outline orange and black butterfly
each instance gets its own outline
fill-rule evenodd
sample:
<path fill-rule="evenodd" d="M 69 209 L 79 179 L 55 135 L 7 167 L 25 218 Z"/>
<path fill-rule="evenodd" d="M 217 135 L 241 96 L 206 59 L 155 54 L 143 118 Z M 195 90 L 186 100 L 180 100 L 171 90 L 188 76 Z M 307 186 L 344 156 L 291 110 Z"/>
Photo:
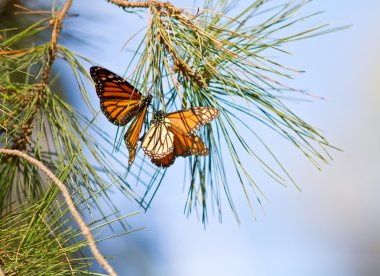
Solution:
<path fill-rule="evenodd" d="M 97 94 L 100 99 L 101 110 L 110 122 L 116 125 L 121 126 L 125 125 L 133 119 L 124 137 L 125 142 L 129 151 L 129 166 L 131 165 L 135 157 L 139 136 L 148 107 L 152 99 L 152 95 L 144 96 L 125 79 L 110 71 L 104 68 L 96 66 L 90 68 L 91 77 L 94 79 Z"/>
<path fill-rule="evenodd" d="M 210 122 L 219 115 L 219 109 L 208 107 L 196 107 L 188 109 L 174 112 L 166 114 L 161 111 L 156 112 L 150 127 L 144 136 L 141 146 L 144 152 L 151 160 L 154 164 L 160 167 L 168 167 L 174 163 L 176 157 L 181 156 L 185 157 L 191 155 L 208 155 L 208 150 L 202 139 L 193 133 L 202 126 Z"/>

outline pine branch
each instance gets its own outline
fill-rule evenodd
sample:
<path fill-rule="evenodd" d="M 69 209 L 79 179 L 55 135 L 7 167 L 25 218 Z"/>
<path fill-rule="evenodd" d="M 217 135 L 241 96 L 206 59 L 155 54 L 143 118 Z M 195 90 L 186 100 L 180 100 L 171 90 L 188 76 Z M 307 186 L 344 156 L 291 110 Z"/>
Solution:
<path fill-rule="evenodd" d="M 45 87 L 49 81 L 51 72 L 51 67 L 53 63 L 55 60 L 57 53 L 57 43 L 62 27 L 63 20 L 64 18 L 67 14 L 70 7 L 72 3 L 72 0 L 67 0 L 63 7 L 62 8 L 55 16 L 52 34 L 51 37 L 51 44 L 49 48 L 48 58 L 47 59 L 47 63 L 43 72 L 42 79 L 41 81 L 43 85 L 43 87 Z"/>
<path fill-rule="evenodd" d="M 23 28 L 5 30 L 0 45 L 0 147 L 9 154 L 9 150 L 25 159 L 27 155 L 38 163 L 26 162 L 13 156 L 0 158 L 0 215 L 0 256 L 0 263 L 6 272 L 19 273 L 30 271 L 40 271 L 55 272 L 59 275 L 92 273 L 83 269 L 92 260 L 88 258 L 70 259 L 72 254 L 81 254 L 80 250 L 88 245 L 102 266 L 112 275 L 116 275 L 112 268 L 96 248 L 94 239 L 88 227 L 79 216 L 79 212 L 87 212 L 93 217 L 93 209 L 97 209 L 106 221 L 109 217 L 103 213 L 104 203 L 111 208 L 117 218 L 110 222 L 118 221 L 125 228 L 125 216 L 118 215 L 118 208 L 107 193 L 108 188 L 115 185 L 128 197 L 134 198 L 128 183 L 115 169 L 115 164 L 123 154 L 115 157 L 109 151 L 112 146 L 112 139 L 89 120 L 61 99 L 51 87 L 52 66 L 56 59 L 63 58 L 68 62 L 77 78 L 79 87 L 85 100 L 91 105 L 82 79 L 83 75 L 89 75 L 81 63 L 84 59 L 58 43 L 63 21 L 73 1 L 66 1 L 57 12 L 53 6 L 52 12 L 25 10 L 24 17 L 34 19 L 33 14 L 44 17 Z M 85 238 L 83 242 L 74 242 L 72 247 L 70 241 L 82 235 L 74 231 L 67 231 L 64 218 L 65 212 L 60 213 L 50 221 L 38 214 L 44 213 L 39 208 L 45 208 L 54 213 L 60 210 L 53 201 L 57 194 L 46 185 L 46 179 L 34 165 L 37 165 L 46 173 L 41 164 L 49 171 L 48 178 L 59 177 L 52 181 L 58 186 L 57 179 L 61 180 L 64 197 Z M 50 41 L 39 43 L 51 27 Z M 28 231 L 35 231 L 39 234 L 35 238 Z M 34 241 L 36 247 L 30 252 L 27 247 L 32 246 Z M 15 229 L 16 225 L 23 227 L 21 232 Z M 20 204 L 16 211 L 12 210 L 16 204 Z M 69 190 L 73 191 L 73 199 L 70 198 Z M 10 235 L 13 243 L 8 245 Z M 109 221 L 101 225 L 110 225 Z M 33 263 L 36 259 L 41 263 Z M 23 225 L 27 219 L 32 219 Z M 76 211 L 75 206 L 81 207 Z"/>
<path fill-rule="evenodd" d="M 153 0 L 149 0 L 140 2 L 132 2 L 125 0 L 105 0 L 122 8 L 147 8 L 152 7 L 161 8 L 165 8 L 169 7 L 172 10 L 180 11 L 178 9 L 169 2 L 162 2 Z"/>
<path fill-rule="evenodd" d="M 319 13 L 298 17 L 294 14 L 310 1 L 301 2 L 297 4 L 290 2 L 261 11 L 269 1 L 255 1 L 233 18 L 227 16 L 231 9 L 230 2 L 225 0 L 205 1 L 204 8 L 192 9 L 181 9 L 168 2 L 153 1 L 133 2 L 118 0 L 107 1 L 124 9 L 146 8 L 148 18 L 148 29 L 129 66 L 136 66 L 132 79 L 141 84 L 140 91 L 150 91 L 154 108 L 173 111 L 194 106 L 206 106 L 217 107 L 222 113 L 215 127 L 207 126 L 199 132 L 210 150 L 209 157 L 203 158 L 187 158 L 189 165 L 189 197 L 186 206 L 188 213 L 198 206 L 202 206 L 202 217 L 207 218 L 207 201 L 216 202 L 220 215 L 221 201 L 220 194 L 221 186 L 236 217 L 236 212 L 225 175 L 224 157 L 222 153 L 222 147 L 227 147 L 229 156 L 248 203 L 253 213 L 253 207 L 249 190 L 253 190 L 253 195 L 261 205 L 260 197 L 266 197 L 252 174 L 252 165 L 246 166 L 242 160 L 243 153 L 253 160 L 270 177 L 284 186 L 289 181 L 297 185 L 265 141 L 254 129 L 253 122 L 259 122 L 286 139 L 305 155 L 319 169 L 321 161 L 327 163 L 330 157 L 327 149 L 335 149 L 320 132 L 289 109 L 282 99 L 284 93 L 302 93 L 302 91 L 290 88 L 278 79 L 293 79 L 291 74 L 302 72 L 281 64 L 265 55 L 265 51 L 289 54 L 283 48 L 286 43 L 328 33 L 345 27 L 328 29 L 328 24 L 291 33 L 287 30 Z M 146 202 L 147 209 L 162 180 L 154 175 L 141 202 Z M 278 168 L 277 170 L 255 151 L 259 144 L 273 160 Z M 253 135 L 256 145 L 251 137 L 243 136 L 242 132 L 244 128 Z M 257 15 L 263 19 L 252 25 Z M 141 170 L 147 162 L 138 164 Z M 122 133 L 117 140 L 122 141 Z"/>
<path fill-rule="evenodd" d="M 56 58 L 57 52 L 57 43 L 62 26 L 63 20 L 67 13 L 72 3 L 72 0 L 67 0 L 63 7 L 61 11 L 57 12 L 54 19 L 53 28 L 51 36 L 51 43 L 48 49 L 48 53 L 46 58 L 47 62 L 43 71 L 42 76 L 40 83 L 36 84 L 35 88 L 37 91 L 37 99 L 34 110 L 31 115 L 29 120 L 24 127 L 26 129 L 19 138 L 19 139 L 15 144 L 15 149 L 26 150 L 27 145 L 30 141 L 29 137 L 31 134 L 32 124 L 40 104 L 40 101 L 45 98 L 46 88 L 50 80 L 51 68 Z"/>
<path fill-rule="evenodd" d="M 54 13 L 37 13 L 46 17 L 12 35 L 7 34 L 6 38 L 0 42 L 0 68 L 3 72 L 0 85 L 1 112 L 0 121 L 3 131 L 0 135 L 0 142 L 3 147 L 22 150 L 39 159 L 44 158 L 44 162 L 54 171 L 59 170 L 59 166 L 71 163 L 73 168 L 68 176 L 73 183 L 69 185 L 74 188 L 78 186 L 92 194 L 100 187 L 108 187 L 107 179 L 111 182 L 116 182 L 121 191 L 129 197 L 134 197 L 127 182 L 118 174 L 109 161 L 118 159 L 110 153 L 106 153 L 104 149 L 109 146 L 112 140 L 104 132 L 96 130 L 91 121 L 84 117 L 56 96 L 55 92 L 50 90 L 49 84 L 51 65 L 56 58 L 63 58 L 69 63 L 78 81 L 78 85 L 85 101 L 92 108 L 82 78 L 82 74 L 88 75 L 87 69 L 83 67 L 79 59 L 86 60 L 57 43 L 63 19 L 68 13 L 68 8 L 72 1 L 67 1 L 58 12 Z M 33 195 L 27 199 L 37 199 L 43 192 L 43 183 L 38 180 L 38 175 L 29 179 L 31 185 L 20 185 L 19 188 L 24 194 L 29 193 Z M 24 43 L 22 49 L 13 49 L 17 43 L 21 43 L 26 38 L 40 35 L 53 26 L 49 42 L 26 47 Z M 0 165 L 8 168 L 0 171 L 0 175 L 6 176 L 16 180 L 22 168 L 17 162 L 10 162 L 15 167 L 9 168 L 10 164 L 0 164 Z M 17 182 L 8 181 L 0 195 L 0 205 L 4 203 L 5 198 Z M 16 73 L 25 77 L 24 83 L 11 81 L 7 76 Z M 84 152 L 89 151 L 93 158 L 100 165 L 95 169 Z M 35 78 L 31 78 L 34 73 L 32 67 L 43 68 L 37 73 Z M 37 156 L 42 152 L 50 152 L 42 156 Z M 114 205 L 107 198 L 107 205 Z M 27 9 L 28 14 L 34 14 L 32 10 Z M 99 200 L 93 200 L 97 206 Z M 16 172 L 16 175 L 11 176 L 12 172 Z M 10 196 L 7 200 L 12 201 Z M 28 191 L 27 187 L 32 187 Z M 104 191 L 104 196 L 108 197 Z M 116 210 L 116 206 L 111 207 Z"/>
<path fill-rule="evenodd" d="M 76 221 L 80 228 L 83 235 L 87 240 L 90 248 L 94 256 L 102 267 L 111 275 L 117 275 L 110 264 L 108 262 L 102 255 L 96 246 L 95 241 L 92 235 L 90 230 L 86 224 L 77 210 L 71 197 L 69 192 L 66 187 L 46 166 L 41 162 L 37 160 L 18 150 L 12 150 L 0 148 L 0 154 L 3 154 L 11 156 L 16 156 L 21 158 L 25 160 L 34 165 L 44 172 L 47 177 L 59 188 L 75 221 Z"/>

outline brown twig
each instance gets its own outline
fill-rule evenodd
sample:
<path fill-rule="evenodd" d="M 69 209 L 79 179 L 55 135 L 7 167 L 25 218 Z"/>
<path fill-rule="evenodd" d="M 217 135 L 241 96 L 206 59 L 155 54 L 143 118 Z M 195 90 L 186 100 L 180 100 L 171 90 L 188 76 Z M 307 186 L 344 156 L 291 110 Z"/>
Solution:
<path fill-rule="evenodd" d="M 123 8 L 148 8 L 152 3 L 153 2 L 157 2 L 155 1 L 134 2 L 130 2 L 127 0 L 107 0 L 107 2 L 109 2 Z"/>
<path fill-rule="evenodd" d="M 158 9 L 164 9 L 168 11 L 169 13 L 174 14 L 181 14 L 182 12 L 181 10 L 169 2 L 162 2 L 154 0 L 149 0 L 142 2 L 130 2 L 126 0 L 106 0 L 109 2 L 123 8 L 149 8 L 154 7 Z"/>
<path fill-rule="evenodd" d="M 87 241 L 90 248 L 94 256 L 101 266 L 112 276 L 117 275 L 113 268 L 103 256 L 98 249 L 92 234 L 90 230 L 86 224 L 76 208 L 68 190 L 64 184 L 41 162 L 38 160 L 18 150 L 14 150 L 2 148 L 0 148 L 0 154 L 4 154 L 10 156 L 16 156 L 21 158 L 36 166 L 59 188 L 74 219 L 77 223 L 83 235 Z"/>
<path fill-rule="evenodd" d="M 41 10 L 35 11 L 28 8 L 19 4 L 14 4 L 13 6 L 20 9 L 21 10 L 23 10 L 24 11 L 14 12 L 14 14 L 30 14 L 41 15 L 49 14 L 53 13 L 50 11 L 45 11 Z"/>
<path fill-rule="evenodd" d="M 34 51 L 34 49 L 21 49 L 19 50 L 0 50 L 0 55 L 4 55 L 8 56 L 17 57 L 23 56 Z"/>
<path fill-rule="evenodd" d="M 48 83 L 50 78 L 51 71 L 51 67 L 53 63 L 55 60 L 57 52 L 57 43 L 60 32 L 62 28 L 62 26 L 63 20 L 67 13 L 72 3 L 72 0 L 67 0 L 63 7 L 62 6 L 62 10 L 58 12 L 54 20 L 53 31 L 52 30 L 51 40 L 51 44 L 49 50 L 48 56 L 48 60 L 43 72 L 41 81 L 44 85 L 45 87 Z"/>

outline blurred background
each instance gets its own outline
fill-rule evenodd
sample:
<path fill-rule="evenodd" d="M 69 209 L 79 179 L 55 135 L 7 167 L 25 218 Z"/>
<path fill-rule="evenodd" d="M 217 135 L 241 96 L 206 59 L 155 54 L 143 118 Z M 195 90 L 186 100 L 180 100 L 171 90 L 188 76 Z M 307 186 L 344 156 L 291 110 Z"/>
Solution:
<path fill-rule="evenodd" d="M 285 45 L 285 49 L 294 55 L 279 57 L 278 62 L 307 72 L 294 75 L 293 87 L 307 90 L 326 99 L 320 100 L 311 97 L 309 101 L 288 103 L 296 114 L 324 132 L 330 142 L 343 151 L 330 151 L 334 160 L 319 171 L 305 158 L 284 140 L 273 149 L 303 191 L 299 192 L 292 184 L 285 188 L 275 183 L 269 183 L 256 179 L 269 199 L 263 203 L 263 209 L 256 208 L 256 220 L 250 213 L 239 183 L 231 179 L 230 187 L 242 223 L 237 224 L 225 203 L 222 224 L 210 215 L 209 223 L 205 227 L 195 213 L 188 217 L 183 213 L 188 189 L 182 184 L 183 175 L 179 165 L 168 170 L 166 180 L 160 188 L 149 211 L 132 218 L 129 222 L 135 227 L 145 226 L 145 229 L 101 243 L 101 251 L 106 255 L 117 256 L 111 261 L 120 275 L 143 276 L 195 276 L 217 275 L 222 276 L 236 275 L 283 276 L 313 275 L 336 276 L 380 276 L 380 134 L 380 97 L 378 92 L 380 85 L 380 33 L 378 29 L 380 22 L 380 0 L 357 1 L 353 0 L 318 0 L 311 3 L 303 12 L 327 11 L 318 17 L 319 23 L 331 23 L 335 26 L 352 25 L 350 29 Z M 63 35 L 70 47 L 99 64 L 120 74 L 124 72 L 132 53 L 122 48 L 125 42 L 146 23 L 144 18 L 125 13 L 120 9 L 101 0 L 74 1 L 73 11 L 80 14 L 65 21 L 65 30 Z M 139 210 L 135 203 L 129 201 L 114 191 L 114 202 L 118 203 L 123 214 Z M 73 93 L 68 96 L 74 105 L 80 106 L 79 98 Z M 74 81 L 65 83 L 67 89 L 78 90 Z M 100 123 L 113 130 L 105 119 L 99 118 Z M 62 70 L 60 80 L 71 77 Z M 183 1 L 175 1 L 180 6 L 191 6 Z M 95 91 L 92 96 L 94 103 L 98 101 Z M 269 140 L 278 140 L 278 137 L 263 137 Z M 70 36 L 74 31 L 81 40 Z M 127 48 L 135 48 L 132 41 Z"/>

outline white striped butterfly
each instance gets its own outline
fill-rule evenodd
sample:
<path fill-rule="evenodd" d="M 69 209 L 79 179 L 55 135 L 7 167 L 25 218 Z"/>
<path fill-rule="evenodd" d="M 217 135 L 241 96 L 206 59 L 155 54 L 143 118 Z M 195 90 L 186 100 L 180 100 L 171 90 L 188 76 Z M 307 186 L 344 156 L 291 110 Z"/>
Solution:
<path fill-rule="evenodd" d="M 141 146 L 144 152 L 151 160 L 154 164 L 160 167 L 170 167 L 174 162 L 176 157 L 181 156 L 185 157 L 191 155 L 208 155 L 208 150 L 202 139 L 193 133 L 202 126 L 210 122 L 217 117 L 220 113 L 218 109 L 209 107 L 194 107 L 189 109 L 174 112 L 166 114 L 161 111 L 156 112 L 150 127 L 142 139 L 142 144 Z"/>

